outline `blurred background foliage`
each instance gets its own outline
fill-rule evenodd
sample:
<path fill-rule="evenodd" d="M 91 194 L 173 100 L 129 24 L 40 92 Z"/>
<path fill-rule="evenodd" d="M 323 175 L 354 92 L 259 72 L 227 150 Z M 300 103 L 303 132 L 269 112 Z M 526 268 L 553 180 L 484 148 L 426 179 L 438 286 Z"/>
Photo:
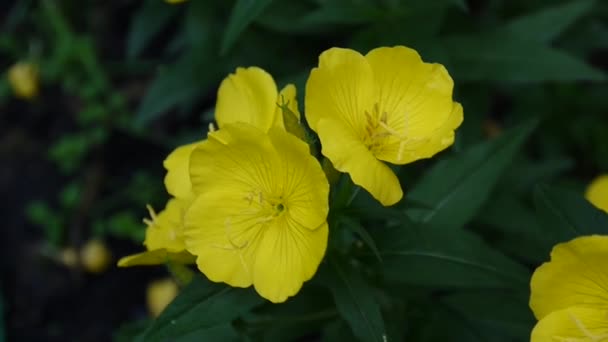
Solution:
<path fill-rule="evenodd" d="M 452 227 L 449 234 L 428 230 L 404 237 L 402 243 L 427 246 L 471 261 L 460 269 L 417 259 L 383 257 L 383 249 L 394 237 L 388 232 L 366 232 L 372 224 L 388 215 L 360 195 L 355 203 L 357 221 L 341 217 L 336 225 L 350 230 L 340 238 L 362 240 L 364 255 L 379 255 L 389 281 L 382 292 L 362 279 L 347 261 L 332 261 L 330 265 L 354 277 L 349 281 L 363 297 L 375 292 L 376 309 L 381 308 L 390 340 L 437 341 L 525 341 L 534 321 L 526 305 L 529 270 L 547 258 L 551 244 L 568 236 L 568 223 L 555 217 L 562 208 L 573 221 L 598 225 L 580 213 L 593 211 L 579 198 L 590 178 L 608 170 L 608 2 L 587 0 L 550 1 L 546 0 L 284 0 L 188 1 L 173 5 L 160 0 L 79 1 L 19 0 L 0 4 L 0 62 L 3 72 L 0 82 L 0 157 L 5 223 L 2 249 L 2 287 L 8 340 L 127 340 L 143 326 L 142 321 L 117 329 L 125 323 L 146 317 L 144 302 L 146 283 L 166 273 L 158 269 L 118 270 L 114 267 L 92 274 L 78 261 L 81 249 L 91 240 L 104 241 L 114 256 L 122 256 L 140 249 L 146 203 L 160 209 L 167 196 L 162 187 L 162 159 L 177 145 L 202 138 L 213 115 L 216 90 L 221 80 L 238 66 L 259 66 L 272 73 L 280 87 L 295 82 L 302 106 L 306 79 L 321 51 L 334 46 L 355 48 L 363 53 L 378 46 L 405 45 L 417 49 L 425 61 L 444 63 L 455 81 L 455 99 L 464 105 L 465 119 L 453 148 L 435 160 L 419 162 L 399 170 L 408 200 L 393 209 L 427 225 Z M 356 331 L 357 317 L 344 316 L 344 306 L 331 307 L 332 294 L 317 290 L 313 283 L 332 284 L 336 282 L 323 268 L 312 284 L 286 304 L 239 316 L 260 302 L 252 301 L 222 323 L 238 318 L 236 324 L 215 326 L 209 336 L 232 336 L 234 327 L 257 340 L 282 340 L 307 336 L 308 340 L 341 341 L 353 333 L 362 340 L 367 332 Z M 20 98 L 9 78 L 10 68 L 20 61 L 36 66 L 37 94 Z M 564 227 L 562 236 L 548 237 L 546 225 Z M 476 268 L 495 267 L 496 274 L 477 273 Z M 156 331 L 171 317 L 172 312 L 147 332 Z M 205 299 L 212 287 L 205 285 L 198 295 Z M 282 315 L 315 312 L 289 319 Z"/>

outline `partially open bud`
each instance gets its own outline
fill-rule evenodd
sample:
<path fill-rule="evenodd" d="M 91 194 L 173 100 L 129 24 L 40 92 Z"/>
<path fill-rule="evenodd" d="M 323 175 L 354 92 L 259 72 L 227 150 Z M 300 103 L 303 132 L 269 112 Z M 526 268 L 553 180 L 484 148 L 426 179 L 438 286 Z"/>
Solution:
<path fill-rule="evenodd" d="M 92 273 L 100 273 L 106 270 L 109 265 L 111 261 L 111 254 L 104 242 L 98 239 L 92 239 L 87 242 L 80 250 L 80 256 L 82 265 L 85 270 Z"/>
<path fill-rule="evenodd" d="M 34 64 L 26 62 L 18 62 L 9 69 L 8 74 L 8 80 L 16 96 L 25 99 L 33 99 L 38 93 L 38 68 Z"/>
<path fill-rule="evenodd" d="M 158 317 L 166 307 L 178 294 L 178 285 L 170 278 L 163 279 L 154 281 L 149 284 L 146 292 L 148 310 L 153 317 Z"/>

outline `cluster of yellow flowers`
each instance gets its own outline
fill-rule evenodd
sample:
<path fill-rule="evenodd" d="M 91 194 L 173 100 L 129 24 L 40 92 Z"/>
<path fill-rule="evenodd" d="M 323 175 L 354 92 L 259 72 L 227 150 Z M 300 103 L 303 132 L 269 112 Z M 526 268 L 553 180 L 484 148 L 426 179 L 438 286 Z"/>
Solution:
<path fill-rule="evenodd" d="M 168 156 L 164 163 L 166 170 L 165 186 L 172 196 L 164 210 L 157 214 L 150 208 L 151 219 L 145 221 L 147 225 L 145 244 L 147 252 L 126 257 L 119 261 L 120 266 L 163 263 L 168 260 L 181 263 L 196 262 L 198 267 L 210 280 L 238 287 L 253 286 L 261 296 L 273 302 L 282 302 L 297 293 L 303 284 L 314 275 L 325 253 L 328 237 L 329 183 L 319 161 L 311 154 L 309 145 L 291 128 L 293 121 L 300 122 L 295 86 L 288 85 L 279 91 L 271 75 L 257 67 L 238 69 L 221 83 L 218 93 L 215 114 L 218 130 L 211 126 L 206 140 L 179 147 Z M 309 127 L 318 134 L 323 154 L 338 171 L 348 173 L 352 180 L 384 205 L 396 204 L 404 196 L 398 178 L 385 162 L 400 165 L 431 156 L 453 144 L 455 130 L 463 120 L 462 106 L 452 100 L 453 82 L 445 68 L 438 64 L 424 63 L 416 51 L 402 46 L 377 48 L 364 55 L 350 49 L 332 48 L 319 55 L 319 66 L 312 70 L 306 86 L 305 113 Z"/>
<path fill-rule="evenodd" d="M 579 237 L 567 242 L 556 245 L 551 253 L 551 260 L 538 268 L 532 277 L 530 307 L 539 321 L 532 332 L 531 341 L 536 342 L 552 341 L 595 342 L 608 341 L 608 235 L 592 235 Z M 586 192 L 586 198 L 595 206 L 608 213 L 608 175 L 602 175 L 592 182 Z"/>

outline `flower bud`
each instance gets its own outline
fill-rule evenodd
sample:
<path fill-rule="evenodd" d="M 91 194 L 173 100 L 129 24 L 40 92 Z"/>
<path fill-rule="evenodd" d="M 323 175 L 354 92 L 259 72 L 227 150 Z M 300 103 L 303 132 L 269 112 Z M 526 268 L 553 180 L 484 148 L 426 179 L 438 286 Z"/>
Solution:
<path fill-rule="evenodd" d="M 9 69 L 8 74 L 8 80 L 16 96 L 25 99 L 32 99 L 38 94 L 38 70 L 35 64 L 24 62 L 18 62 Z"/>

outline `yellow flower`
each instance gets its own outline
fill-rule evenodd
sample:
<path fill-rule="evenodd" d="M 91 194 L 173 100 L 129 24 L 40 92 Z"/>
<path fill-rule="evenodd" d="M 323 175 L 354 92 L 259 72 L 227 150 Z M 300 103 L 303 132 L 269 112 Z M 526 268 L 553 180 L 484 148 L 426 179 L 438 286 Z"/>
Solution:
<path fill-rule="evenodd" d="M 272 76 L 262 69 L 257 67 L 248 68 L 237 68 L 236 73 L 231 74 L 222 81 L 218 91 L 215 115 L 216 120 L 220 129 L 226 124 L 242 122 L 251 124 L 266 132 L 273 126 L 284 127 L 282 111 L 277 104 L 284 104 L 300 119 L 296 97 L 296 88 L 290 83 L 279 92 Z M 189 173 L 189 159 L 192 151 L 206 140 L 196 142 L 178 147 L 170 154 L 164 162 L 164 166 L 167 170 L 165 185 L 169 193 L 177 198 L 192 198 L 193 196 Z M 210 131 L 213 131 L 212 125 Z"/>
<path fill-rule="evenodd" d="M 337 170 L 349 173 L 354 183 L 364 188 L 384 205 L 391 205 L 402 199 L 403 193 L 397 177 L 385 162 L 402 165 L 424 158 L 428 158 L 451 145 L 454 140 L 454 130 L 462 123 L 463 115 L 461 104 L 452 101 L 453 81 L 444 67 L 439 64 L 424 63 L 416 51 L 402 46 L 389 48 L 385 47 L 374 49 L 364 56 L 350 49 L 334 48 L 327 50 L 320 55 L 318 67 L 312 70 L 306 86 L 305 111 L 309 125 L 319 135 L 323 154 L 331 160 Z"/>
<path fill-rule="evenodd" d="M 236 287 L 248 287 L 253 285 L 259 294 L 273 302 L 282 302 L 299 291 L 303 283 L 314 275 L 326 249 L 328 233 L 327 219 L 329 185 L 318 161 L 311 155 L 307 144 L 278 127 L 271 128 L 267 134 L 256 127 L 243 123 L 224 126 L 221 130 L 210 133 L 207 143 L 198 146 L 192 153 L 190 169 L 194 192 L 199 195 L 186 213 L 184 233 L 188 251 L 197 256 L 198 268 L 212 281 L 224 282 Z"/>
<path fill-rule="evenodd" d="M 185 2 L 187 0 L 165 0 L 166 3 L 172 4 L 176 4 Z"/>
<path fill-rule="evenodd" d="M 560 341 L 608 341 L 608 269 L 605 264 L 608 259 L 608 236 L 593 235 L 581 237 L 555 246 L 551 254 L 551 260 L 538 268 L 533 275 L 531 282 L 531 291 L 530 306 L 539 321 L 533 331 L 531 342 Z"/>
<path fill-rule="evenodd" d="M 586 191 L 585 197 L 595 206 L 600 209 L 608 213 L 608 174 L 603 174 L 594 179 L 588 187 Z"/>
<path fill-rule="evenodd" d="M 35 64 L 24 62 L 19 62 L 11 67 L 8 72 L 8 79 L 10 84 L 13 89 L 16 96 L 25 99 L 30 99 L 35 97 L 38 93 L 38 69 Z"/>
<path fill-rule="evenodd" d="M 183 235 L 183 219 L 186 209 L 189 204 L 187 201 L 176 199 L 170 199 L 167 204 L 164 210 L 157 214 L 148 206 L 151 218 L 143 220 L 147 226 L 144 244 L 149 251 L 121 258 L 118 263 L 118 267 L 126 267 L 138 265 L 153 265 L 165 263 L 170 260 L 185 263 L 193 262 L 193 257 L 186 250 Z"/>

